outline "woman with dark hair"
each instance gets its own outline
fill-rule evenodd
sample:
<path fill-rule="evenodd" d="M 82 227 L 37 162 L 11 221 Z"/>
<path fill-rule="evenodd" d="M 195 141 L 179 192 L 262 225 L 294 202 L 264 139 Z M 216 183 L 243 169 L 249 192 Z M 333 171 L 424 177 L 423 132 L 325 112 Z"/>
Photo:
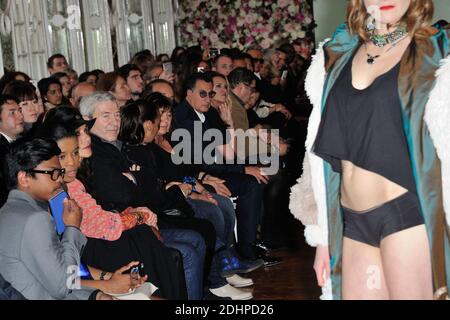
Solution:
<path fill-rule="evenodd" d="M 179 189 L 183 194 L 186 202 L 190 205 L 196 218 L 208 220 L 214 225 L 217 235 L 215 248 L 209 247 L 209 254 L 215 255 L 209 274 L 209 289 L 214 295 L 222 297 L 230 297 L 235 300 L 244 300 L 251 299 L 252 295 L 229 286 L 220 273 L 230 278 L 230 282 L 238 286 L 246 286 L 254 284 L 251 280 L 238 277 L 231 271 L 227 261 L 236 258 L 230 252 L 229 247 L 232 241 L 235 219 L 234 207 L 228 198 L 210 194 L 195 178 L 198 173 L 194 173 L 192 168 L 185 167 L 181 172 L 175 165 L 171 168 L 165 168 L 159 163 L 171 161 L 170 156 L 158 158 L 157 154 L 159 147 L 152 143 L 159 131 L 159 107 L 149 102 L 142 100 L 128 106 L 122 110 L 122 120 L 120 140 L 125 143 L 124 151 L 133 162 L 144 168 L 154 176 L 155 181 L 150 182 L 150 185 L 162 185 L 170 189 Z M 188 219 L 193 223 L 199 221 L 194 218 L 182 218 L 171 226 L 187 225 Z M 172 169 L 182 175 L 175 174 L 175 180 L 166 173 Z M 221 261 L 225 260 L 225 264 L 230 269 L 222 270 Z M 143 188 L 144 194 L 155 193 L 153 191 Z M 202 235 L 205 234 L 194 226 Z M 242 270 L 247 272 L 254 271 L 252 270 Z M 167 172 L 163 174 L 162 170 Z"/>
<path fill-rule="evenodd" d="M 314 106 L 309 123 L 304 175 L 293 189 L 291 209 L 306 226 L 305 235 L 309 244 L 317 247 L 314 267 L 319 285 L 324 288 L 324 298 L 349 299 L 411 299 L 415 300 L 448 298 L 450 283 L 450 189 L 445 183 L 450 180 L 450 129 L 448 80 L 450 76 L 450 30 L 432 28 L 430 22 L 433 16 L 433 0 L 403 0 L 389 1 L 367 0 L 351 0 L 348 5 L 347 23 L 340 26 L 329 41 L 320 46 L 308 73 L 306 88 Z"/>
<path fill-rule="evenodd" d="M 78 80 L 80 84 L 81 83 L 86 82 L 91 84 L 95 86 L 96 86 L 97 80 L 98 79 L 96 74 L 92 72 L 85 72 L 80 75 Z"/>
<path fill-rule="evenodd" d="M 63 96 L 67 99 L 69 97 L 70 91 L 72 86 L 70 77 L 69 76 L 66 72 L 60 72 L 52 75 L 51 77 L 56 79 L 61 83 Z"/>
<path fill-rule="evenodd" d="M 127 84 L 126 80 L 120 74 L 116 72 L 112 72 L 101 75 L 99 78 L 96 85 L 97 91 L 109 92 L 115 97 L 120 108 L 126 105 L 132 98 L 131 90 Z"/>
<path fill-rule="evenodd" d="M 61 84 L 58 79 L 50 77 L 51 78 L 44 78 L 38 82 L 38 88 L 40 92 L 43 103 L 46 111 L 53 109 L 63 104 L 63 88 Z"/>
<path fill-rule="evenodd" d="M 16 81 L 21 81 L 29 83 L 31 79 L 28 75 L 22 72 L 8 72 L 4 74 L 4 75 L 0 80 L 0 92 L 3 92 L 4 88 L 11 82 Z"/>
<path fill-rule="evenodd" d="M 33 126 L 37 123 L 39 118 L 44 112 L 38 102 L 38 97 L 36 92 L 36 88 L 30 83 L 21 81 L 14 81 L 7 84 L 3 91 L 3 94 L 8 95 L 15 97 L 18 101 L 21 108 L 24 119 L 25 127 L 24 134 L 30 131 Z"/>
<path fill-rule="evenodd" d="M 143 262 L 143 270 L 149 280 L 159 288 L 162 296 L 169 299 L 186 299 L 184 278 L 178 252 L 164 246 L 157 238 L 158 231 L 157 218 L 148 208 L 135 208 L 129 207 L 120 213 L 103 210 L 86 190 L 84 184 L 79 179 L 81 161 L 86 161 L 85 157 L 90 157 L 93 152 L 89 152 L 90 140 L 85 131 L 89 123 L 85 122 L 77 110 L 69 107 L 60 107 L 49 112 L 38 135 L 48 137 L 54 140 L 64 149 L 68 145 L 71 152 L 63 152 L 60 157 L 60 162 L 66 170 L 64 181 L 67 185 L 69 195 L 83 210 L 83 219 L 80 227 L 82 232 L 88 237 L 88 243 L 84 251 L 83 260 L 88 265 L 104 271 L 100 273 L 94 269 L 93 275 L 94 279 L 107 280 L 116 277 L 115 282 L 120 281 L 120 276 L 116 271 L 133 261 Z M 83 175 L 89 180 L 89 174 Z M 114 287 L 114 283 L 110 285 Z"/>
<path fill-rule="evenodd" d="M 175 64 L 181 64 L 181 58 L 182 56 L 185 52 L 185 48 L 183 47 L 176 47 L 172 52 L 170 59 L 171 62 Z"/>

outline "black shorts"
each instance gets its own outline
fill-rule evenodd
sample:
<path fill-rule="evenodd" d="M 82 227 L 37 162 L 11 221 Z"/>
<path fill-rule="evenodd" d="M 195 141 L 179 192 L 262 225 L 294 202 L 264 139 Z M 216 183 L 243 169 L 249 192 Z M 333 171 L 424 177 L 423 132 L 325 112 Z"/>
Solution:
<path fill-rule="evenodd" d="M 372 210 L 362 212 L 358 212 L 341 206 L 344 216 L 344 237 L 367 244 L 374 247 L 380 247 L 381 241 L 388 236 L 402 231 L 411 228 L 424 224 L 424 220 L 421 213 L 420 204 L 416 195 L 408 192 L 403 195 Z"/>

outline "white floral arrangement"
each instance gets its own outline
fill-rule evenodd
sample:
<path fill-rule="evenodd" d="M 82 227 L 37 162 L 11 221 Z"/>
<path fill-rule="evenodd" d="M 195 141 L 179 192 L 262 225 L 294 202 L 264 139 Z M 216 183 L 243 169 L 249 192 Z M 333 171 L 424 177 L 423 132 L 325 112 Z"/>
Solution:
<path fill-rule="evenodd" d="M 271 48 L 281 40 L 307 39 L 309 34 L 315 26 L 312 13 L 311 1 L 304 0 L 188 0 L 179 0 L 180 8 L 178 15 L 178 26 L 182 44 L 188 46 L 199 45 L 218 48 L 237 47 L 242 50 L 256 44 L 265 49 Z"/>

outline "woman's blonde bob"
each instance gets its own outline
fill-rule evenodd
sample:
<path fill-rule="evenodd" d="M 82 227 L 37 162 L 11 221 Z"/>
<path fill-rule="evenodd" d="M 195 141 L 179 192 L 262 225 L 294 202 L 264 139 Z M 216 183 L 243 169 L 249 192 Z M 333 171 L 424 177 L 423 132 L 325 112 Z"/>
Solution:
<path fill-rule="evenodd" d="M 401 19 L 400 23 L 404 23 L 407 27 L 408 32 L 414 37 L 419 38 L 430 36 L 430 24 L 434 14 L 434 7 L 433 0 L 411 0 L 410 7 L 403 18 Z M 359 35 L 363 41 L 368 39 L 366 28 L 370 16 L 367 11 L 363 0 L 351 0 L 348 6 L 347 19 L 350 32 L 354 35 Z"/>

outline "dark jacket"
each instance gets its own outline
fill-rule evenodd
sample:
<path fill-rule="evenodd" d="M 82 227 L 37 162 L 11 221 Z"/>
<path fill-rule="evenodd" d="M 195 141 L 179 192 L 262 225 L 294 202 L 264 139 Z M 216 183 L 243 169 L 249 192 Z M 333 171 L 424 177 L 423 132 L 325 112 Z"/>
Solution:
<path fill-rule="evenodd" d="M 162 168 L 159 161 L 164 160 L 170 161 L 170 159 L 156 159 L 154 152 L 154 147 L 151 143 L 150 145 L 138 145 L 136 146 L 124 145 L 123 150 L 124 154 L 136 164 L 140 166 L 142 174 L 139 179 L 138 184 L 138 189 L 135 195 L 136 199 L 139 203 L 139 206 L 145 206 L 151 208 L 156 214 L 164 214 L 165 211 L 177 209 L 189 216 L 193 216 L 194 214 L 184 195 L 179 187 L 173 186 L 166 190 L 166 183 L 178 181 L 177 179 L 171 180 L 166 179 L 163 170 L 168 170 Z"/>
<path fill-rule="evenodd" d="M 123 154 L 119 148 L 112 144 L 104 141 L 98 137 L 92 134 L 92 146 L 93 154 L 89 161 L 92 173 L 89 181 L 84 181 L 92 195 L 102 207 L 104 210 L 121 212 L 129 207 L 139 207 L 135 196 L 139 186 L 123 175 L 123 173 L 130 173 L 130 169 L 134 164 Z M 132 174 L 138 183 L 141 172 L 133 172 Z"/>
<path fill-rule="evenodd" d="M 190 144 L 191 148 L 190 152 L 191 156 L 191 164 L 196 164 L 201 166 L 201 170 L 211 174 L 220 176 L 220 175 L 228 173 L 244 173 L 244 166 L 236 164 L 209 164 L 205 163 L 203 157 L 201 156 L 210 143 L 209 141 L 204 141 L 203 134 L 208 130 L 213 128 L 209 122 L 208 117 L 205 116 L 206 120 L 202 123 L 192 106 L 185 100 L 175 108 L 175 114 L 174 129 L 186 129 L 190 134 Z M 195 136 L 195 127 L 200 126 L 202 137 Z M 201 155 L 200 153 L 196 152 L 196 142 L 198 145 L 200 140 Z M 172 141 L 172 145 L 176 145 L 179 141 Z"/>
<path fill-rule="evenodd" d="M 5 204 L 8 197 L 8 193 L 9 193 L 7 186 L 7 170 L 5 160 L 5 156 L 9 150 L 10 145 L 8 141 L 4 136 L 0 134 L 0 208 Z"/>

